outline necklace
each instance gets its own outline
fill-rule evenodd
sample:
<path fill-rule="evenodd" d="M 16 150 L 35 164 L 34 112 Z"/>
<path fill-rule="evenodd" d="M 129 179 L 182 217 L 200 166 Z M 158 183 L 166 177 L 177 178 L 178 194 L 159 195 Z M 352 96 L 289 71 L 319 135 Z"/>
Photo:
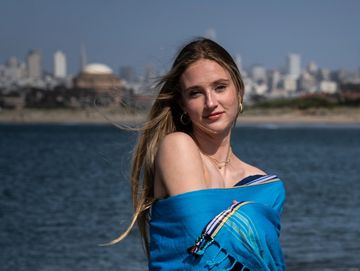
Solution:
<path fill-rule="evenodd" d="M 232 151 L 231 147 L 229 147 L 228 152 L 226 158 L 226 160 L 222 161 L 217 160 L 217 159 L 210 156 L 204 153 L 203 154 L 211 160 L 216 166 L 220 171 L 221 169 L 226 167 L 230 162 L 230 158 Z"/>

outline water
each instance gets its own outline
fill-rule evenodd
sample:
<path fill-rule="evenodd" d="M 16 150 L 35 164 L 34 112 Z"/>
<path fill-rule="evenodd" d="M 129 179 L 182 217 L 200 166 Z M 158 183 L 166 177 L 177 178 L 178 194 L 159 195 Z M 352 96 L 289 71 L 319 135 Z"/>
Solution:
<path fill-rule="evenodd" d="M 74 125 L 0 125 L 0 269 L 6 271 L 54 271 L 71 270 L 78 271 L 146 270 L 146 261 L 137 231 L 133 231 L 126 240 L 116 246 L 104 247 L 97 245 L 111 240 L 124 230 L 131 217 L 130 185 L 128 180 L 131 149 L 135 142 L 136 134 L 122 131 L 114 127 L 97 125 L 88 126 Z M 260 167 L 269 173 L 276 173 L 286 182 L 287 198 L 282 220 L 282 243 L 288 270 L 302 271 L 313 270 L 360 270 L 360 196 L 359 162 L 360 152 L 359 143 L 360 127 L 300 127 L 254 126 L 235 128 L 233 136 L 233 150 L 244 160 Z"/>

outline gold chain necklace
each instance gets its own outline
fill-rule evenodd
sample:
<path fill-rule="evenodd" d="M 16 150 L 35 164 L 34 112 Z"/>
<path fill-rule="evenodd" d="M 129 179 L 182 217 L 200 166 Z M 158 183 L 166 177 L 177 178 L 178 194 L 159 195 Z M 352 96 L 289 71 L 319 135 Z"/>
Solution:
<path fill-rule="evenodd" d="M 230 163 L 232 150 L 230 146 L 227 154 L 226 160 L 222 161 L 217 160 L 217 159 L 210 156 L 204 153 L 203 154 L 211 160 L 216 166 L 220 171 L 223 167 L 224 168 Z"/>

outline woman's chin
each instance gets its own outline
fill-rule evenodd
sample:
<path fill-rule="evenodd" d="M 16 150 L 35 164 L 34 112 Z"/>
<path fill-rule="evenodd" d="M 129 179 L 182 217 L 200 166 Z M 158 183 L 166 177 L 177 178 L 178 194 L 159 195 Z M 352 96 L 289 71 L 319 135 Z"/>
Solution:
<path fill-rule="evenodd" d="M 204 121 L 199 125 L 199 129 L 206 132 L 210 132 L 212 134 L 224 134 L 228 133 L 233 125 L 232 123 L 221 121 Z"/>

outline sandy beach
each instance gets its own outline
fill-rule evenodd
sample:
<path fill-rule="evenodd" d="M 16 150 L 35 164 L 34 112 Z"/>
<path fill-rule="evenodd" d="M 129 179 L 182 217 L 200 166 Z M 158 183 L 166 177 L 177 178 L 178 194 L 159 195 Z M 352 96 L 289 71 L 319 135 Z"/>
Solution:
<path fill-rule="evenodd" d="M 82 110 L 62 109 L 36 109 L 6 110 L 0 111 L 0 123 L 34 123 L 73 124 L 77 123 L 81 124 L 134 124 L 143 122 L 146 117 L 145 113 L 130 114 L 129 112 L 120 111 L 115 109 L 103 108 L 90 108 Z M 332 109 L 310 109 L 306 110 L 284 109 L 247 109 L 239 116 L 238 125 L 245 124 L 360 124 L 360 108 L 348 108 L 340 107 Z"/>

